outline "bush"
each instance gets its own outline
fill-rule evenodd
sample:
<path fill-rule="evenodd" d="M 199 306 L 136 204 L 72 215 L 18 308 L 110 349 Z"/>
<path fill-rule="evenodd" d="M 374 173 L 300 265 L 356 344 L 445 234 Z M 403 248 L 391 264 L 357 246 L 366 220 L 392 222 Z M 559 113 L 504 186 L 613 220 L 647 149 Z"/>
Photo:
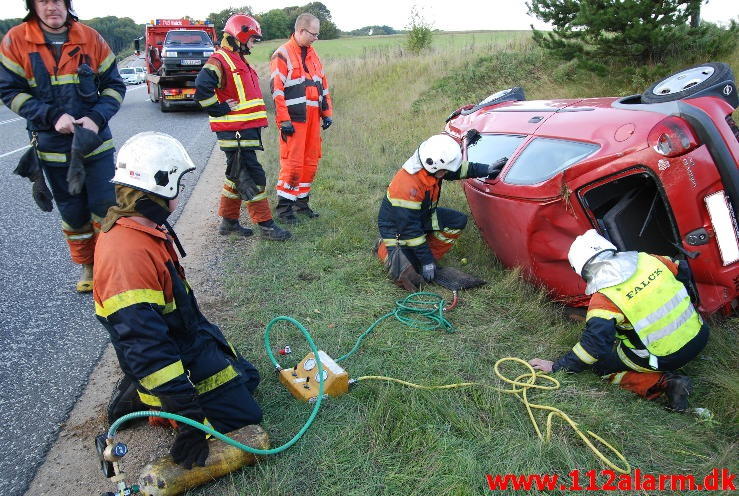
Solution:
<path fill-rule="evenodd" d="M 406 46 L 409 51 L 414 54 L 418 54 L 426 49 L 430 48 L 432 40 L 432 32 L 430 24 L 426 22 L 421 12 L 413 5 L 410 15 L 410 21 L 408 27 L 408 37 L 406 42 Z"/>

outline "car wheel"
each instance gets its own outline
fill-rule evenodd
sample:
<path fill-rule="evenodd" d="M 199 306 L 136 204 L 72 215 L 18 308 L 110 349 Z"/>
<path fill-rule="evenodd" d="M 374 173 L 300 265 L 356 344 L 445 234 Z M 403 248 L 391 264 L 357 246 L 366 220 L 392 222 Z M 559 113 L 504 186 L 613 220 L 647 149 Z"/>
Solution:
<path fill-rule="evenodd" d="M 682 70 L 655 83 L 642 93 L 641 99 L 644 104 L 661 103 L 680 100 L 693 95 L 724 81 L 733 81 L 733 74 L 729 66 L 723 63 L 707 63 Z"/>

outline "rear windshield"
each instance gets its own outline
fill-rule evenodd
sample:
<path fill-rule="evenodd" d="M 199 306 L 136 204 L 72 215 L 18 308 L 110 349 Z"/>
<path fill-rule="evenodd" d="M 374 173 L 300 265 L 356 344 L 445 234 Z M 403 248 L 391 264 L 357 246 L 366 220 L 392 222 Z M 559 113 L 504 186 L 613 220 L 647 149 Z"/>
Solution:
<path fill-rule="evenodd" d="M 134 69 L 130 68 L 124 68 L 119 70 L 120 74 L 135 74 L 135 73 Z"/>
<path fill-rule="evenodd" d="M 177 32 L 169 32 L 166 37 L 165 44 L 170 45 L 211 45 L 212 43 L 208 35 L 201 31 L 179 31 Z"/>
<path fill-rule="evenodd" d="M 503 157 L 510 157 L 526 137 L 522 135 L 484 134 L 480 138 L 474 145 L 468 147 L 467 151 L 468 161 L 476 163 L 489 164 Z"/>
<path fill-rule="evenodd" d="M 599 146 L 595 144 L 546 138 L 537 138 L 530 142 L 509 170 L 504 179 L 505 183 L 520 185 L 530 185 L 540 183 L 553 177 L 560 172 L 568 168 L 598 150 Z"/>

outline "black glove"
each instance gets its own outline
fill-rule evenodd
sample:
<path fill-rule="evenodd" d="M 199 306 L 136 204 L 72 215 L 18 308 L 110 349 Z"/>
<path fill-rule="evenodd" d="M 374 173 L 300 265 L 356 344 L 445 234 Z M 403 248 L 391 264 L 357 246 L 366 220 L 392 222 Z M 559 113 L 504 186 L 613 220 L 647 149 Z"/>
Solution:
<path fill-rule="evenodd" d="M 508 157 L 504 157 L 489 165 L 487 172 L 488 173 L 487 177 L 492 179 L 498 176 L 502 169 L 508 161 Z"/>
<path fill-rule="evenodd" d="M 291 136 L 295 133 L 295 129 L 291 121 L 285 121 L 280 124 L 280 130 L 283 141 L 287 141 L 287 136 Z"/>
<path fill-rule="evenodd" d="M 332 124 L 333 121 L 331 117 L 323 117 L 322 120 L 322 129 L 325 130 L 329 128 Z"/>
<path fill-rule="evenodd" d="M 475 144 L 481 137 L 481 135 L 478 130 L 477 130 L 473 128 L 467 131 L 465 135 L 467 146 L 471 146 Z"/>
<path fill-rule="evenodd" d="M 191 469 L 193 465 L 204 467 L 209 453 L 209 447 L 205 432 L 184 423 L 178 423 L 178 433 L 170 450 L 174 462 L 186 469 Z M 159 395 L 165 411 L 177 414 L 202 423 L 206 417 L 198 402 L 195 392 L 175 395 Z"/>
<path fill-rule="evenodd" d="M 83 161 L 85 156 L 92 152 L 104 142 L 98 134 L 83 127 L 75 123 L 75 131 L 73 136 L 69 166 L 67 176 L 68 190 L 71 195 L 78 195 L 84 187 L 86 173 Z"/>
<path fill-rule="evenodd" d="M 207 114 L 212 117 L 220 117 L 226 115 L 231 111 L 231 107 L 225 102 L 219 102 L 219 103 L 206 107 L 205 108 Z"/>
<path fill-rule="evenodd" d="M 435 276 L 436 266 L 434 263 L 422 265 L 422 276 L 426 282 L 430 282 L 434 280 Z"/>
<path fill-rule="evenodd" d="M 42 175 L 34 181 L 32 187 L 32 195 L 35 202 L 40 209 L 45 212 L 51 212 L 53 209 L 53 196 L 48 187 Z"/>

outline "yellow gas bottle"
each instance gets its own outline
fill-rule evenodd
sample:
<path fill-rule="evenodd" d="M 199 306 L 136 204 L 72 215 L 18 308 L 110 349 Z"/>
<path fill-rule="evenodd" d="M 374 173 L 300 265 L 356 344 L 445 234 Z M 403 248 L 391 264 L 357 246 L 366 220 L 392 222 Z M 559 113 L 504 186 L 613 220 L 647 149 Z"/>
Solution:
<path fill-rule="evenodd" d="M 194 467 L 190 470 L 185 469 L 174 463 L 170 455 L 158 458 L 144 468 L 139 478 L 139 491 L 146 496 L 173 496 L 182 494 L 188 490 L 209 482 L 232 472 L 244 466 L 255 464 L 257 460 L 256 456 L 216 439 L 211 439 L 205 467 Z M 268 434 L 258 425 L 250 425 L 229 433 L 229 437 L 243 444 L 260 449 L 270 449 Z"/>
<path fill-rule="evenodd" d="M 317 363 L 314 355 L 311 351 L 298 365 L 293 368 L 279 370 L 279 379 L 297 399 L 305 401 L 316 400 L 319 390 L 319 380 Z M 349 377 L 346 371 L 340 366 L 328 355 L 323 351 L 319 350 L 318 354 L 323 368 L 324 394 L 335 397 L 347 393 L 349 388 Z"/>

